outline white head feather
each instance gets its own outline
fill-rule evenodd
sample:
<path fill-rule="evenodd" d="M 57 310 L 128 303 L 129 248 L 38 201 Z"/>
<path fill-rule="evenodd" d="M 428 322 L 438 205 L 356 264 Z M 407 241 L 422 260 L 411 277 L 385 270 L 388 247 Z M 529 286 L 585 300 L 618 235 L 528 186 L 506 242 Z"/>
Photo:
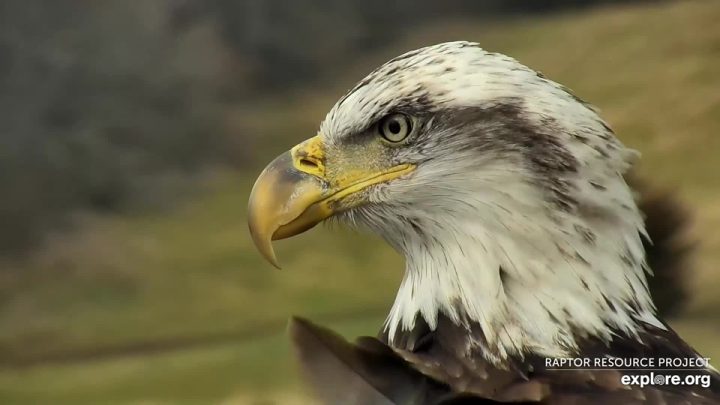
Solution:
<path fill-rule="evenodd" d="M 433 329 L 441 312 L 457 324 L 476 323 L 482 328 L 484 338 L 478 341 L 488 359 L 496 361 L 530 352 L 550 356 L 568 355 L 577 349 L 578 336 L 595 336 L 610 341 L 614 332 L 634 336 L 640 321 L 663 327 L 656 319 L 645 276 L 642 217 L 623 177 L 637 154 L 623 146 L 593 109 L 562 87 L 507 56 L 486 52 L 474 43 L 452 42 L 415 50 L 392 60 L 370 74 L 332 108 L 321 127 L 321 134 L 329 144 L 339 143 L 345 136 L 364 129 L 384 115 L 401 108 L 416 108 L 425 114 L 424 135 L 397 153 L 398 162 L 417 162 L 418 168 L 412 175 L 371 189 L 371 204 L 346 212 L 342 218 L 369 227 L 406 256 L 406 272 L 385 326 L 391 342 L 398 332 L 412 329 L 419 313 Z"/>

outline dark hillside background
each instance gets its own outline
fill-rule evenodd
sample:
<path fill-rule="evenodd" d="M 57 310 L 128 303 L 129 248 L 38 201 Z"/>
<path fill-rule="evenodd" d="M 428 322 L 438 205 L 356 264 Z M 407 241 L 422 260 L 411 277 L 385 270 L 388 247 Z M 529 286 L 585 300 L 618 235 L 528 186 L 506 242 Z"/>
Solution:
<path fill-rule="evenodd" d="M 168 204 L 166 192 L 174 199 L 180 178 L 192 177 L 207 166 L 226 165 L 248 168 L 253 142 L 261 141 L 237 128 L 227 126 L 227 110 L 263 98 L 312 87 L 344 71 L 365 54 L 389 46 L 421 25 L 461 16 L 476 18 L 480 24 L 497 18 L 588 7 L 609 1 L 589 0 L 545 0 L 540 2 L 455 0 L 440 2 L 427 0 L 369 1 L 192 0 L 102 1 L 63 0 L 55 1 L 1 0 L 0 7 L 0 189 L 6 190 L 0 204 L 0 252 L 11 253 L 33 246 L 47 229 L 68 224 L 67 215 L 79 209 L 103 213 L 145 203 Z"/>

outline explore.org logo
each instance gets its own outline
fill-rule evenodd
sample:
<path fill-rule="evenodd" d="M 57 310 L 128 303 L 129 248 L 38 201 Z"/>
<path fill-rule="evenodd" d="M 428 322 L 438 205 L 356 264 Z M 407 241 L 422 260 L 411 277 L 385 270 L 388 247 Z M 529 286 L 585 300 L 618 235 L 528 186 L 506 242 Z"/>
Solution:
<path fill-rule="evenodd" d="M 709 373 L 712 369 L 709 358 L 699 357 L 677 358 L 666 357 L 658 358 L 646 357 L 648 358 L 632 357 L 627 358 L 607 356 L 603 357 L 551 358 L 545 358 L 545 366 L 546 370 L 565 371 L 615 371 L 619 372 L 620 383 L 627 386 L 636 386 L 640 387 L 653 386 L 698 386 L 709 389 L 712 379 Z"/>
<path fill-rule="evenodd" d="M 687 374 L 683 375 L 675 374 L 657 374 L 652 371 L 646 374 L 625 374 L 621 376 L 620 381 L 623 385 L 630 386 L 637 386 L 641 388 L 648 386 L 661 386 L 665 385 L 670 386 L 700 386 L 704 388 L 709 388 L 711 383 L 711 378 L 710 374 Z"/>

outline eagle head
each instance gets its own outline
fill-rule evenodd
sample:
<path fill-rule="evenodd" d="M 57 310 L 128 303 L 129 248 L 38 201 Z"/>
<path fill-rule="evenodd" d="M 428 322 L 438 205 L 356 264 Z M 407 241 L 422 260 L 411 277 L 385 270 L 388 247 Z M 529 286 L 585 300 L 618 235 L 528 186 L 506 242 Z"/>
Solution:
<path fill-rule="evenodd" d="M 421 318 L 433 330 L 441 314 L 460 326 L 481 331 L 475 342 L 491 361 L 528 353 L 565 356 L 574 352 L 580 337 L 595 336 L 609 341 L 615 333 L 634 335 L 640 321 L 662 327 L 655 317 L 645 277 L 643 220 L 624 177 L 637 153 L 624 147 L 594 109 L 563 87 L 509 57 L 485 51 L 473 42 L 450 42 L 415 50 L 390 60 L 363 79 L 334 105 L 320 126 L 318 134 L 275 159 L 259 176 L 249 200 L 249 225 L 254 242 L 265 257 L 277 265 L 270 241 L 298 234 L 328 218 L 376 232 L 406 258 L 406 272 L 384 328 L 391 344 Z"/>

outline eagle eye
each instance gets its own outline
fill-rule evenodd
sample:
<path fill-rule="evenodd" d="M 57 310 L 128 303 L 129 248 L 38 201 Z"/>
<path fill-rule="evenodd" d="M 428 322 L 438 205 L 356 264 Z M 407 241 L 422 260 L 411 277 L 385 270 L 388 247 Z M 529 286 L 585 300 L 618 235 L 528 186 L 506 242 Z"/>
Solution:
<path fill-rule="evenodd" d="M 395 113 L 396 114 L 391 114 L 381 119 L 378 125 L 378 130 L 381 136 L 386 140 L 393 143 L 397 143 L 402 141 L 412 132 L 412 122 L 410 118 L 403 114 Z"/>

